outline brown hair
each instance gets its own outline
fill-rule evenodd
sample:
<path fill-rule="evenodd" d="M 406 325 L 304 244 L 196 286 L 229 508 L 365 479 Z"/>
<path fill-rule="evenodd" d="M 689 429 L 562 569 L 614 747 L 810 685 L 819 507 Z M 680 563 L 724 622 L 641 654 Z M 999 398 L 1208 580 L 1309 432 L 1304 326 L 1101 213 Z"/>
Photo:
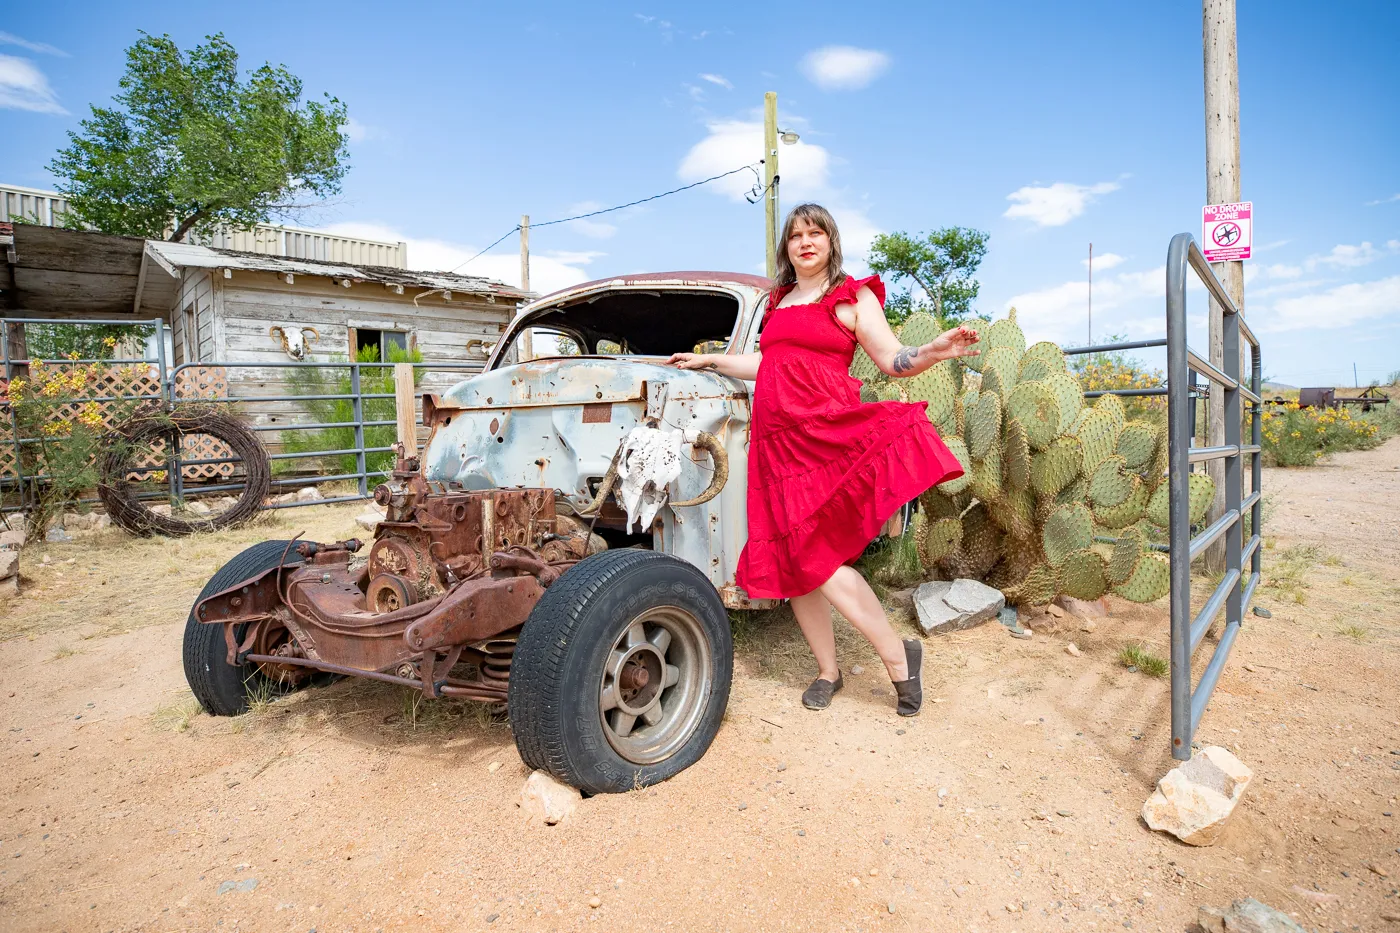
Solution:
<path fill-rule="evenodd" d="M 829 238 L 830 250 L 827 272 L 827 282 L 828 290 L 841 282 L 845 277 L 840 236 L 835 220 L 827 209 L 815 203 L 803 203 L 792 209 L 785 219 L 776 251 L 776 278 L 774 295 L 777 289 L 796 283 L 796 274 L 788 253 L 787 246 L 797 219 L 805 220 L 825 232 Z"/>

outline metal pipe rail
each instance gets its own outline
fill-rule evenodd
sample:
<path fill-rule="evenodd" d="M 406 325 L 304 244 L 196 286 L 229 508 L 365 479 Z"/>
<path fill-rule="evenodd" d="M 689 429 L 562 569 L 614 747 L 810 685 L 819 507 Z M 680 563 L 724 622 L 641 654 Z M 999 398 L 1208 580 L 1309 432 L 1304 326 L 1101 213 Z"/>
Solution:
<path fill-rule="evenodd" d="M 1240 629 L 1246 609 L 1260 580 L 1262 509 L 1262 425 L 1260 419 L 1262 364 L 1260 345 L 1235 304 L 1209 266 L 1190 233 L 1177 234 L 1170 242 L 1166 268 L 1167 365 L 1170 552 L 1177 557 L 1170 565 L 1171 725 L 1173 758 L 1190 759 L 1194 736 Z M 1223 369 L 1210 364 L 1186 344 L 1186 290 L 1188 269 L 1224 309 Z M 1193 538 L 1190 529 L 1188 477 L 1191 464 L 1216 459 L 1225 460 L 1225 514 Z M 1193 448 L 1194 374 L 1203 377 L 1224 395 L 1225 444 Z M 1190 579 L 1192 562 L 1221 536 L 1225 539 L 1226 573 L 1194 619 L 1191 614 Z M 1191 658 L 1223 609 L 1226 628 L 1193 691 Z M 1251 457 L 1251 495 L 1243 497 L 1243 457 Z M 1240 371 L 1242 339 L 1249 346 L 1251 362 L 1247 379 Z M 1242 438 L 1242 420 L 1246 411 L 1251 415 L 1249 443 Z M 1247 545 L 1243 540 L 1243 524 L 1247 509 L 1251 536 Z"/>

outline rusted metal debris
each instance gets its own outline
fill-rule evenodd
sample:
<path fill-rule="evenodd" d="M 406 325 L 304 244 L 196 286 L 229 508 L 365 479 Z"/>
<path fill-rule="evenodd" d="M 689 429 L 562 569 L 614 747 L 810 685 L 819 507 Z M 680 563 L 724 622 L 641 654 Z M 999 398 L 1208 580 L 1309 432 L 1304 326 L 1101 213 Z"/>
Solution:
<path fill-rule="evenodd" d="M 200 622 L 223 625 L 229 664 L 257 663 L 269 677 L 294 683 L 315 671 L 361 676 L 420 689 L 428 697 L 453 696 L 503 703 L 516 635 L 545 590 L 567 569 L 589 553 L 589 531 L 580 521 L 557 515 L 551 489 L 465 490 L 456 484 L 426 481 L 415 458 L 401 458 L 389 481 L 376 489 L 374 499 L 388 510 L 364 559 L 357 557 L 364 544 L 356 539 L 325 544 L 306 541 L 290 542 L 280 565 L 201 600 L 193 611 Z"/>

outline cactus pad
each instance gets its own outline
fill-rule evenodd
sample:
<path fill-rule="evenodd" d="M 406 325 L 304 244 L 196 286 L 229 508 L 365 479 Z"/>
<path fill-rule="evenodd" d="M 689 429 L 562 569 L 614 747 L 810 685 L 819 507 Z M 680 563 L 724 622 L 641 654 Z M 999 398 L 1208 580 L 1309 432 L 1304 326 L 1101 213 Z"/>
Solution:
<path fill-rule="evenodd" d="M 1003 388 L 1001 384 L 1000 378 L 994 365 L 984 368 L 981 380 L 980 390 L 984 393 L 994 393 L 1004 398 Z"/>
<path fill-rule="evenodd" d="M 1044 450 L 1060 431 L 1060 410 L 1054 394 L 1043 382 L 1029 382 L 1017 386 L 1007 398 L 1005 412 L 1007 416 L 1020 421 L 1025 431 L 1030 447 L 1035 450 Z"/>
<path fill-rule="evenodd" d="M 1059 566 L 1070 553 L 1091 547 L 1093 534 L 1093 519 L 1089 509 L 1080 502 L 1058 507 L 1046 520 L 1042 533 L 1042 542 L 1047 559 L 1052 565 Z"/>
<path fill-rule="evenodd" d="M 1152 553 L 1142 553 L 1125 583 L 1112 587 L 1113 592 L 1130 601 L 1141 603 L 1153 602 L 1166 596 L 1170 589 L 1170 565 L 1165 557 Z"/>
<path fill-rule="evenodd" d="M 874 387 L 874 392 L 877 401 L 886 402 L 892 401 L 899 402 L 908 401 L 902 387 L 892 382 L 885 382 Z"/>
<path fill-rule="evenodd" d="M 1035 500 L 1029 489 L 1018 489 L 1005 488 L 1000 498 L 989 507 L 990 516 L 1006 533 L 1017 540 L 1014 547 L 1019 548 L 1031 546 L 1036 533 L 1035 518 Z"/>
<path fill-rule="evenodd" d="M 1084 403 L 1081 385 L 1077 377 L 1070 373 L 1062 372 L 1051 375 L 1043 381 L 1054 395 L 1058 405 L 1060 414 L 1060 428 L 1063 433 L 1074 433 L 1073 427 L 1075 420 L 1084 409 Z"/>
<path fill-rule="evenodd" d="M 1035 566 L 1030 570 L 1020 583 L 1006 592 L 1007 600 L 1016 606 L 1041 606 L 1049 604 L 1059 592 L 1059 582 L 1056 568 L 1049 564 L 1042 563 Z"/>
<path fill-rule="evenodd" d="M 989 571 L 1001 557 L 1001 531 L 990 519 L 984 504 L 976 503 L 963 516 L 963 531 L 961 543 L 943 563 L 955 577 L 979 579 Z"/>
<path fill-rule="evenodd" d="M 1056 506 L 1083 501 L 1087 495 L 1087 478 L 1081 474 L 1066 487 L 1054 496 L 1053 501 Z"/>
<path fill-rule="evenodd" d="M 1043 380 L 1052 375 L 1066 372 L 1065 356 L 1059 346 L 1051 342 L 1039 342 L 1029 347 L 1022 356 L 1017 381 Z"/>
<path fill-rule="evenodd" d="M 1016 321 L 1016 313 L 1013 308 L 1009 313 L 1007 318 L 996 321 L 989 326 L 983 335 L 983 341 L 986 345 L 988 351 L 999 348 L 1007 348 L 1013 350 L 1018 363 L 1020 356 L 1026 351 L 1026 343 L 1024 334 Z"/>
<path fill-rule="evenodd" d="M 980 460 L 987 456 L 989 450 L 995 446 L 999 446 L 1002 420 L 1002 408 L 1000 396 L 994 392 L 983 391 L 979 395 L 976 402 L 966 413 L 966 428 L 965 439 L 973 460 Z"/>
<path fill-rule="evenodd" d="M 882 381 L 885 377 L 880 371 L 870 356 L 866 353 L 864 349 L 858 346 L 855 351 L 849 372 L 851 376 L 867 384 L 878 381 Z"/>
<path fill-rule="evenodd" d="M 1107 567 L 1107 579 L 1111 585 L 1122 585 L 1130 578 L 1137 563 L 1144 552 L 1144 541 L 1141 532 L 1136 529 L 1129 529 L 1124 532 L 1113 546 Z"/>
<path fill-rule="evenodd" d="M 978 341 L 974 345 L 980 352 L 976 355 L 962 358 L 965 365 L 974 372 L 982 373 L 987 352 L 992 347 L 986 340 L 987 331 L 990 326 L 990 322 L 983 319 L 973 319 L 962 322 L 962 326 L 978 334 Z"/>
<path fill-rule="evenodd" d="M 988 448 L 983 458 L 975 461 L 969 488 L 975 497 L 985 503 L 991 503 L 1001 498 L 1003 490 L 1001 453 L 999 443 L 993 443 Z"/>
<path fill-rule="evenodd" d="M 1140 421 L 1131 421 L 1126 424 L 1118 439 L 1117 454 L 1124 458 L 1126 468 L 1130 470 L 1141 470 L 1149 464 L 1155 455 L 1160 430 L 1150 422 Z"/>
<path fill-rule="evenodd" d="M 917 348 L 931 342 L 939 336 L 941 332 L 937 319 L 927 312 L 920 311 L 912 314 L 905 320 L 899 334 L 899 338 L 903 344 Z"/>
<path fill-rule="evenodd" d="M 1040 496 L 1053 496 L 1070 485 L 1080 473 L 1083 454 L 1081 445 L 1076 437 L 1058 437 L 1044 450 L 1031 457 L 1030 474 L 1031 486 Z"/>
<path fill-rule="evenodd" d="M 1013 489 L 1022 490 L 1028 488 L 1030 481 L 1030 451 L 1024 428 L 1018 420 L 1010 419 L 1006 422 L 1003 440 L 1003 462 L 1007 484 Z"/>
<path fill-rule="evenodd" d="M 1088 548 L 1071 552 L 1058 567 L 1058 573 L 1061 591 L 1066 595 L 1080 599 L 1091 600 L 1101 598 L 1107 589 L 1106 568 L 1103 556 Z"/>
<path fill-rule="evenodd" d="M 925 491 L 919 498 L 920 510 L 932 521 L 942 518 L 959 518 L 963 509 L 957 506 L 954 499 L 941 493 L 936 488 Z"/>
<path fill-rule="evenodd" d="M 1112 414 L 1095 406 L 1089 410 L 1082 420 L 1076 433 L 1083 446 L 1084 453 L 1083 468 L 1086 475 L 1090 475 L 1104 459 L 1113 454 L 1117 446 L 1119 428 L 1114 422 Z"/>
<path fill-rule="evenodd" d="M 1142 518 L 1147 507 L 1150 496 L 1147 486 L 1139 480 L 1130 496 L 1121 504 L 1111 507 L 1096 506 L 1093 510 L 1095 521 L 1104 528 L 1116 530 L 1135 523 Z"/>
<path fill-rule="evenodd" d="M 1003 395 L 1013 391 L 1017 383 L 1017 370 L 1019 365 L 1020 355 L 1013 347 L 994 347 L 987 351 L 983 369 L 984 381 L 987 374 L 995 370 L 995 378 Z"/>
<path fill-rule="evenodd" d="M 1125 462 L 1121 456 L 1113 455 L 1104 459 L 1093 472 L 1088 481 L 1087 498 L 1096 507 L 1110 508 L 1121 504 L 1129 499 L 1136 487 L 1142 485 L 1139 477 L 1124 472 Z"/>
<path fill-rule="evenodd" d="M 1190 524 L 1198 524 L 1204 519 L 1215 493 L 1215 484 L 1208 474 L 1201 472 L 1192 472 L 1187 475 L 1188 487 L 1188 515 Z M 1146 517 L 1152 524 L 1164 527 L 1169 525 L 1170 514 L 1169 483 L 1164 481 L 1157 486 L 1152 495 L 1146 508 Z"/>
<path fill-rule="evenodd" d="M 963 491 L 970 484 L 970 474 L 972 467 L 971 457 L 965 443 L 959 437 L 947 437 L 944 441 L 949 450 L 962 466 L 964 471 L 963 476 L 940 483 L 935 487 L 938 491 L 950 496 Z"/>
<path fill-rule="evenodd" d="M 1094 407 L 1107 412 L 1113 417 L 1116 428 L 1121 431 L 1126 424 L 1126 412 L 1123 404 L 1118 395 L 1106 394 L 1099 397 L 1095 402 Z"/>
<path fill-rule="evenodd" d="M 924 566 L 931 566 L 947 558 L 956 548 L 961 541 L 963 531 L 961 519 L 956 518 L 942 518 L 927 522 L 923 539 L 919 543 L 919 553 Z"/>
<path fill-rule="evenodd" d="M 944 424 L 952 415 L 957 394 L 956 373 L 956 361 L 941 362 L 913 377 L 902 380 L 912 401 L 927 403 L 927 417 L 936 425 Z"/>

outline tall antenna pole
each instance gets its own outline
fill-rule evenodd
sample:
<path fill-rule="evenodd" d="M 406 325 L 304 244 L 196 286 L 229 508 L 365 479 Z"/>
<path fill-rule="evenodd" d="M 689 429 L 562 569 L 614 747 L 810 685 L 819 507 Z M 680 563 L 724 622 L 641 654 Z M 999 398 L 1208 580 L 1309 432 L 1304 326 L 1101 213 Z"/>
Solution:
<path fill-rule="evenodd" d="M 1093 248 L 1092 241 L 1089 245 L 1088 268 L 1088 344 L 1092 346 L 1092 270 Z"/>
<path fill-rule="evenodd" d="M 521 287 L 522 291 L 529 291 L 530 287 L 529 274 L 529 215 L 522 215 L 520 223 L 520 267 Z M 534 358 L 532 333 L 528 329 L 520 336 L 519 347 L 519 354 L 521 362 Z"/>
<path fill-rule="evenodd" d="M 771 279 L 776 278 L 777 270 L 776 259 L 778 211 L 778 162 L 777 97 L 776 92 L 766 92 L 764 102 L 764 152 L 766 264 L 767 276 Z"/>

